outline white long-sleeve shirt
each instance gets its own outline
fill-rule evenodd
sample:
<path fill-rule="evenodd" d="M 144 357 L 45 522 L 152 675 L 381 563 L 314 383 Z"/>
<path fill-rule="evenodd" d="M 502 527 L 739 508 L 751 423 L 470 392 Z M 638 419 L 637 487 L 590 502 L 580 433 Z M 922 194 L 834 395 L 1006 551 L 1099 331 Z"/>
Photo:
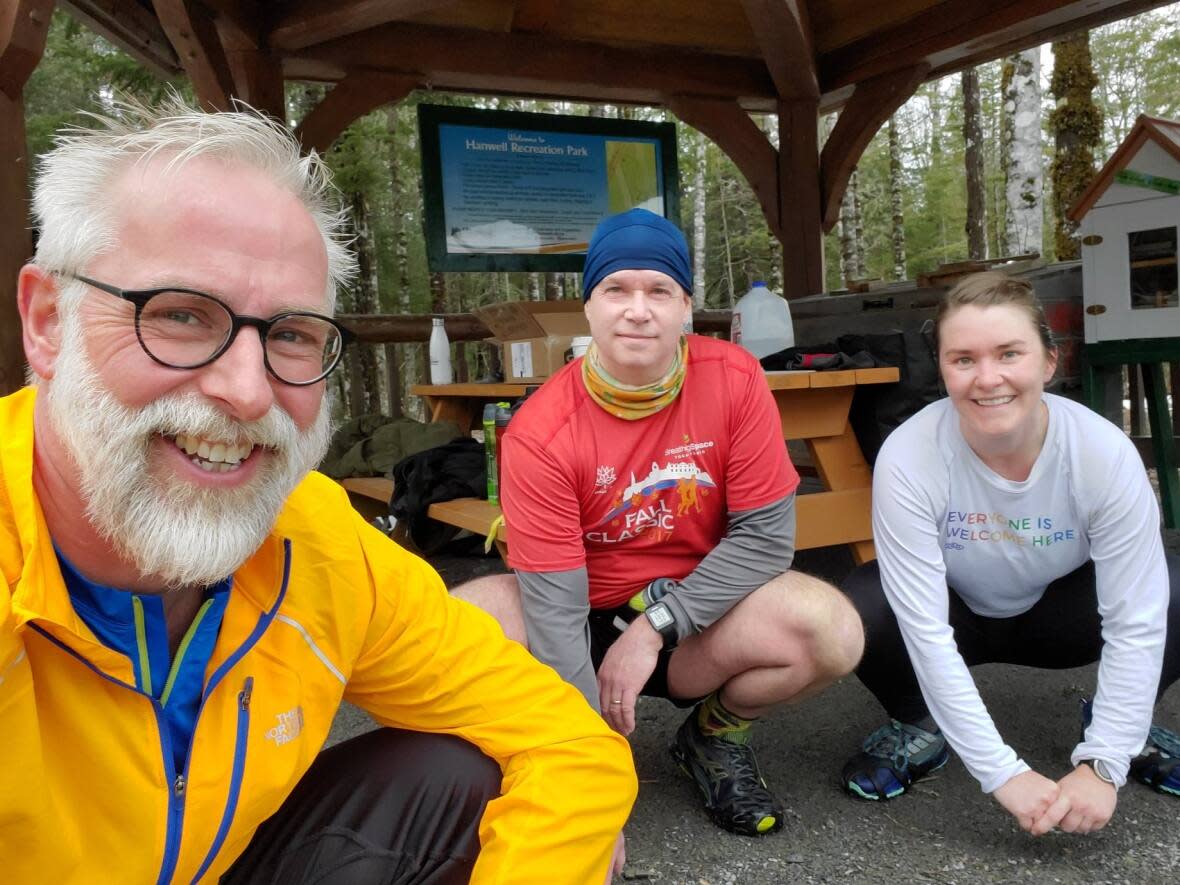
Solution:
<path fill-rule="evenodd" d="M 1033 607 L 1049 583 L 1093 559 L 1103 642 L 1092 723 L 1072 755 L 1073 765 L 1082 759 L 1102 759 L 1121 787 L 1131 759 L 1141 751 L 1149 729 L 1163 657 L 1169 587 L 1159 527 L 1158 505 L 1135 447 L 1117 427 L 1078 403 L 1046 393 L 1049 421 L 1045 442 L 1028 478 L 1021 482 L 1006 480 L 987 467 L 963 440 L 956 410 L 948 399 L 931 404 L 894 431 L 882 448 L 874 470 L 873 526 L 884 591 L 896 616 L 927 705 L 950 744 L 989 794 L 1028 767 L 1001 738 L 957 649 L 948 619 L 948 584 L 974 613 L 991 618 L 1013 617 Z"/>

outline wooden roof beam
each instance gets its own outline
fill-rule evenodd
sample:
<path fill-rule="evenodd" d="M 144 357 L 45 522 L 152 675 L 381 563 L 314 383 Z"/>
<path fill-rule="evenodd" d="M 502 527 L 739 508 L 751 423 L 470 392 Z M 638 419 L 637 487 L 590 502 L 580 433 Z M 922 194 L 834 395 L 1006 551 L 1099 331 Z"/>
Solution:
<path fill-rule="evenodd" d="M 779 96 L 785 98 L 816 98 L 819 94 L 818 81 L 815 68 L 813 42 L 807 9 L 802 0 L 742 0 L 745 12 Z"/>
<path fill-rule="evenodd" d="M 681 120 L 707 136 L 731 159 L 750 185 L 762 209 L 771 230 L 778 232 L 780 222 L 777 153 L 765 134 L 735 101 L 694 96 L 674 95 L 666 98 L 666 106 Z"/>
<path fill-rule="evenodd" d="M 21 101 L 25 84 L 40 60 L 43 53 L 54 5 L 52 0 L 0 0 L 0 90 L 13 102 Z"/>
<path fill-rule="evenodd" d="M 283 59 L 287 77 L 335 78 L 357 68 L 417 77 L 423 87 L 461 92 L 484 92 L 552 97 L 599 102 L 625 102 L 659 105 L 665 95 L 684 94 L 740 100 L 745 107 L 771 111 L 778 96 L 762 62 L 731 56 L 689 52 L 665 47 L 645 47 L 642 52 L 530 34 L 496 34 L 475 30 L 402 24 L 383 26 L 342 40 L 305 49 Z"/>
<path fill-rule="evenodd" d="M 314 150 L 324 154 L 335 140 L 353 121 L 379 107 L 402 100 L 419 85 L 414 78 L 378 72 L 355 72 L 348 75 L 334 87 L 316 107 L 311 110 L 295 130 L 295 135 L 306 151 Z"/>
<path fill-rule="evenodd" d="M 1043 44 L 1080 31 L 1087 31 L 1115 21 L 1130 17 L 1159 6 L 1172 0 L 1137 0 L 1120 3 L 1117 8 L 1104 7 L 1084 16 L 1065 19 L 1057 17 L 1043 18 L 1037 22 L 1037 29 L 1028 33 L 1022 28 L 1009 29 L 992 37 L 1003 41 L 990 43 L 986 50 L 976 50 L 966 54 L 949 51 L 932 56 L 929 60 L 932 66 L 928 79 L 936 79 Z"/>
<path fill-rule="evenodd" d="M 42 56 L 54 5 L 52 0 L 0 0 L 0 211 L 6 220 L 0 227 L 0 395 L 11 393 L 24 383 L 24 355 L 21 325 L 17 308 L 16 283 L 19 270 L 32 254 L 28 207 L 29 161 L 23 98 L 24 86 Z"/>
<path fill-rule="evenodd" d="M 130 55 L 158 76 L 169 78 L 182 73 L 183 68 L 168 38 L 154 15 L 134 0 L 59 0 L 59 4 L 68 14 Z"/>
<path fill-rule="evenodd" d="M 266 30 L 263 14 L 257 0 L 202 0 L 203 4 L 215 14 L 216 25 L 221 32 L 241 47 L 264 48 Z"/>
<path fill-rule="evenodd" d="M 231 106 L 231 98 L 235 93 L 233 80 L 223 46 L 212 17 L 193 0 L 153 0 L 153 6 L 164 30 L 176 51 L 202 105 L 211 110 L 228 110 Z"/>
<path fill-rule="evenodd" d="M 562 0 L 515 0 L 510 30 L 526 32 L 544 32 L 560 11 Z"/>
<path fill-rule="evenodd" d="M 819 80 L 824 93 L 925 61 L 938 76 L 1049 41 L 1052 37 L 1123 18 L 1162 4 L 1164 0 L 1078 0 L 1068 4 L 1059 0 L 942 0 L 920 15 L 823 54 L 818 60 Z"/>
<path fill-rule="evenodd" d="M 841 201 L 849 179 L 868 144 L 879 129 L 913 94 L 929 73 L 929 65 L 921 64 L 908 69 L 881 75 L 858 85 L 844 107 L 821 152 L 820 159 L 822 229 L 829 232 L 838 220 Z"/>
<path fill-rule="evenodd" d="M 272 47 L 286 51 L 296 50 L 349 35 L 453 4 L 457 0 L 342 0 L 298 0 L 271 29 L 268 40 Z"/>

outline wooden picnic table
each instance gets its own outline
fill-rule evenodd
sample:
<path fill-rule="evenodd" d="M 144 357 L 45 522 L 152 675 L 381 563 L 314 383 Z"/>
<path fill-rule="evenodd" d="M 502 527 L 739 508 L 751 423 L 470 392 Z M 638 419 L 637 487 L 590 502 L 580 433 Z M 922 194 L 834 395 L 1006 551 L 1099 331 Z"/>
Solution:
<path fill-rule="evenodd" d="M 874 558 L 871 522 L 871 472 L 849 423 L 849 409 L 857 386 L 897 382 L 900 373 L 896 367 L 821 372 L 768 372 L 766 376 L 780 415 L 784 439 L 804 441 L 825 491 L 799 495 L 796 500 L 797 520 L 796 548 L 801 550 L 848 543 L 857 565 Z M 525 384 L 473 384 L 415 385 L 410 392 L 426 399 L 433 421 L 452 420 L 463 430 L 472 430 L 480 423 L 484 403 L 520 398 L 525 392 Z M 430 505 L 429 516 L 487 536 L 501 509 L 483 500 L 466 498 Z M 509 540 L 507 530 L 500 524 L 495 539 L 502 552 Z"/>

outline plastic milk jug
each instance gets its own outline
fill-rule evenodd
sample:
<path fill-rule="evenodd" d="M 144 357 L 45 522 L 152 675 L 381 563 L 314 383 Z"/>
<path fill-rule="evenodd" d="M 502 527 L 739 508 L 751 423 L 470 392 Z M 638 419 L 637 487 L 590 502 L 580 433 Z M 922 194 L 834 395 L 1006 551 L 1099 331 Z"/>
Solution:
<path fill-rule="evenodd" d="M 432 318 L 432 329 L 428 347 L 430 364 L 430 384 L 449 384 L 453 382 L 453 376 L 450 355 L 449 339 L 446 334 L 442 317 Z"/>
<path fill-rule="evenodd" d="M 740 344 L 759 359 L 795 345 L 795 341 L 790 309 L 786 300 L 768 290 L 764 282 L 757 280 L 735 306 L 732 313 L 730 339 L 733 343 Z"/>

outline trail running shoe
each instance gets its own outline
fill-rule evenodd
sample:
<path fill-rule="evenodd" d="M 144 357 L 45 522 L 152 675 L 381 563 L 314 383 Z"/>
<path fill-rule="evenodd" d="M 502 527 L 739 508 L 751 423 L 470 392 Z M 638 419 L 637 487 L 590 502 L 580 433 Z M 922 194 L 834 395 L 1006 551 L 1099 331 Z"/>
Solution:
<path fill-rule="evenodd" d="M 1129 776 L 1161 793 L 1180 796 L 1180 735 L 1162 727 L 1153 725 L 1150 729 L 1148 739 L 1142 753 L 1130 762 Z M 1092 721 L 1093 707 L 1092 699 L 1083 698 L 1081 702 L 1082 740 L 1085 740 L 1085 731 Z"/>
<path fill-rule="evenodd" d="M 946 741 L 940 731 L 930 732 L 918 727 L 893 720 L 872 733 L 863 743 L 861 752 L 848 761 L 843 769 L 842 780 L 846 789 L 855 796 L 869 800 L 893 799 L 907 791 L 915 781 L 945 765 L 950 757 Z"/>
<path fill-rule="evenodd" d="M 1131 762 L 1130 774 L 1141 782 L 1160 792 L 1175 796 L 1180 796 L 1180 735 L 1159 726 L 1152 726 L 1144 751 Z"/>
<path fill-rule="evenodd" d="M 780 802 L 768 789 L 761 775 L 752 749 L 749 745 L 703 735 L 698 726 L 698 705 L 678 730 L 671 752 L 683 771 L 694 780 L 704 797 L 706 810 L 716 824 L 734 833 L 750 836 L 766 835 L 782 828 L 785 816 Z"/>

